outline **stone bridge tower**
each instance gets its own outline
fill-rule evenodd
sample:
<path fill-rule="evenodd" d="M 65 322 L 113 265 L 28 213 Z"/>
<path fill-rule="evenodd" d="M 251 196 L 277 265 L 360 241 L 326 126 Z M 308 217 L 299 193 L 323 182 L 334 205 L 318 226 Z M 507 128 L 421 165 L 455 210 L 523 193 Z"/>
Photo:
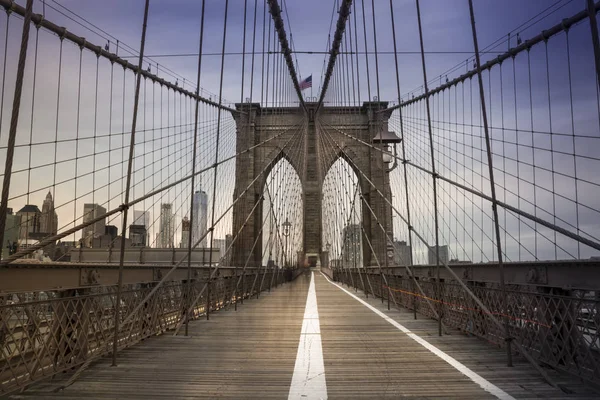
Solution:
<path fill-rule="evenodd" d="M 391 208 L 376 191 L 385 192 L 387 200 L 391 199 L 388 173 L 381 152 L 369 148 L 355 139 L 368 143 L 380 132 L 388 129 L 389 113 L 379 111 L 387 108 L 387 102 L 366 102 L 360 107 L 323 107 L 317 111 L 317 103 L 306 103 L 307 112 L 300 108 L 265 108 L 256 103 L 235 104 L 240 113 L 234 116 L 237 127 L 237 139 L 236 178 L 233 199 L 250 187 L 233 206 L 233 234 L 241 232 L 233 246 L 233 264 L 243 266 L 250 255 L 249 267 L 258 267 L 262 261 L 262 237 L 259 237 L 253 252 L 252 247 L 261 229 L 263 215 L 264 187 L 270 170 L 282 158 L 287 159 L 298 174 L 302 185 L 303 213 L 303 249 L 305 260 L 314 263 L 324 250 L 321 240 L 322 222 L 322 184 L 331 165 L 339 158 L 346 159 L 357 175 L 362 197 L 363 257 L 365 265 L 377 265 L 377 260 L 384 267 L 387 247 L 382 228 L 377 221 L 388 221 L 386 230 L 392 238 Z M 332 146 L 323 146 L 319 138 L 324 128 L 336 144 Z M 299 125 L 305 131 L 303 135 L 295 136 Z M 302 137 L 302 143 L 292 142 L 292 137 Z M 376 254 L 376 260 L 367 242 L 368 238 Z M 320 160 L 328 160 L 324 171 Z M 255 146 L 269 138 L 274 138 L 263 145 Z M 260 203 L 249 217 L 256 202 Z M 372 145 L 381 148 L 377 142 Z"/>

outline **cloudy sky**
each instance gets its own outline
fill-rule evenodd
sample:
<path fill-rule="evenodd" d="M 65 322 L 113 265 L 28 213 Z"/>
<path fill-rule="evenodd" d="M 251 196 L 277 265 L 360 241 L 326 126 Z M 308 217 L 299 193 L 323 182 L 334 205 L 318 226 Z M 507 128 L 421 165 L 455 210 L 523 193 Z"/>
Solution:
<path fill-rule="evenodd" d="M 519 29 L 522 38 L 530 37 L 583 9 L 584 1 L 510 0 L 497 1 L 477 0 L 475 6 L 480 47 L 484 48 L 525 23 L 526 29 Z M 428 76 L 432 79 L 472 56 L 472 42 L 467 0 L 434 1 L 424 0 L 421 4 L 421 14 L 423 19 L 425 48 L 427 53 Z M 46 17 L 94 42 L 106 42 L 57 12 L 68 14 L 59 4 L 64 6 L 135 49 L 139 47 L 144 2 L 140 0 L 119 1 L 109 0 L 103 2 L 70 0 L 47 0 Z M 147 37 L 146 55 L 166 55 L 197 54 L 198 48 L 201 1 L 175 0 L 167 2 L 151 1 Z M 279 2 L 284 11 L 286 31 L 292 33 L 295 49 L 299 51 L 326 51 L 331 22 L 337 20 L 336 1 L 287 1 Z M 410 0 L 393 0 L 399 52 L 414 52 L 399 55 L 402 90 L 407 92 L 422 85 L 415 1 Z M 216 94 L 219 88 L 219 71 L 223 29 L 224 1 L 208 0 L 206 8 L 206 38 L 204 49 L 205 57 L 204 72 L 201 86 Z M 245 0 L 229 0 L 226 52 L 242 52 L 244 6 Z M 391 32 L 389 4 L 388 0 L 374 0 L 378 38 L 378 51 L 383 53 L 393 51 Z M 241 70 L 241 55 L 226 56 L 226 75 L 225 97 L 236 102 L 240 94 Z M 302 78 L 312 74 L 315 85 L 314 96 L 321 81 L 325 54 L 296 54 Z M 184 57 L 157 57 L 153 59 L 195 83 L 197 61 L 196 56 Z M 256 52 L 260 51 L 264 9 L 263 0 L 258 2 Z M 251 42 L 254 1 L 248 0 L 247 52 L 251 53 Z M 389 72 L 393 66 L 393 55 L 381 55 L 381 75 L 391 79 Z M 368 40 L 372 41 L 371 1 L 365 0 Z M 539 23 L 530 26 L 530 20 L 554 4 L 553 12 Z M 507 43 L 502 43 L 493 50 L 500 51 L 507 50 Z M 382 98 L 395 98 L 393 91 L 389 94 L 384 91 Z M 35 1 L 38 13 L 42 8 L 41 1 Z M 433 54 L 437 52 L 457 52 L 460 54 Z M 361 1 L 356 1 L 355 6 L 361 7 Z"/>
<path fill-rule="evenodd" d="M 97 69 L 95 55 L 85 51 L 82 60 L 82 80 L 78 83 L 80 49 L 66 42 L 62 51 L 57 36 L 41 32 L 37 52 L 31 36 L 27 71 L 17 143 L 23 145 L 16 154 L 15 167 L 19 172 L 11 188 L 11 207 L 18 209 L 27 202 L 41 205 L 48 188 L 57 186 L 64 168 L 66 184 L 58 190 L 59 218 L 66 225 L 80 217 L 83 202 L 102 202 L 109 210 L 121 203 L 123 180 L 107 186 L 113 190 L 105 193 L 103 183 L 123 175 L 123 143 L 128 143 L 134 83 L 133 75 L 112 78 L 110 64 L 102 58 Z M 545 49 L 542 45 L 531 50 L 528 72 L 525 53 L 516 58 L 514 75 L 509 74 L 512 65 L 504 64 L 503 72 L 489 76 L 491 126 L 499 129 L 500 121 L 522 137 L 521 131 L 558 132 L 564 135 L 552 139 L 552 145 L 564 147 L 562 175 L 540 177 L 545 171 L 538 171 L 536 187 L 552 181 L 552 191 L 564 190 L 559 200 L 567 201 L 563 209 L 554 194 L 532 198 L 519 181 L 533 179 L 536 169 L 527 170 L 531 160 L 511 139 L 500 140 L 500 130 L 490 132 L 499 142 L 493 145 L 503 200 L 593 239 L 600 229 L 597 171 L 598 106 L 587 19 L 570 30 L 568 44 L 564 35 L 549 41 L 548 54 L 551 71 L 551 95 L 547 97 Z M 189 174 L 191 138 L 188 131 L 193 104 L 145 83 L 142 89 L 141 129 L 153 132 L 140 137 L 136 151 L 140 175 L 134 178 L 134 197 Z M 150 1 L 144 68 L 191 91 L 195 89 L 201 8 L 201 0 L 175 0 L 166 2 Z M 119 55 L 137 63 L 144 1 L 37 0 L 34 7 L 37 13 L 92 43 L 105 46 Z M 577 0 L 474 0 L 482 60 L 488 60 L 516 45 L 517 32 L 524 41 L 584 9 L 585 2 Z M 263 47 L 265 9 L 264 0 L 229 0 L 222 93 L 227 105 L 248 97 L 252 85 L 254 102 L 260 102 L 263 64 L 269 39 Z M 430 89 L 473 68 L 473 46 L 467 0 L 422 0 L 421 7 L 427 71 Z M 312 74 L 314 87 L 304 92 L 305 96 L 318 96 L 327 57 L 328 38 L 333 36 L 339 0 L 280 1 L 286 30 L 293 43 L 294 57 L 301 79 Z M 359 52 L 365 51 L 364 34 L 370 51 L 374 50 L 374 33 L 377 37 L 378 70 L 374 54 L 369 55 L 370 77 L 364 73 L 365 55 L 359 57 L 361 101 L 378 96 L 383 100 L 398 102 L 389 0 L 359 0 L 354 2 L 350 23 L 357 15 Z M 393 0 L 402 100 L 424 92 L 415 1 Z M 457 258 L 491 259 L 491 242 L 467 251 L 459 244 L 460 240 L 489 235 L 487 221 L 469 229 L 460 224 L 470 212 L 480 213 L 482 222 L 489 217 L 489 207 L 481 203 L 482 212 L 471 202 L 454 203 L 450 192 L 443 192 L 448 222 L 444 238 Z M 225 0 L 207 0 L 201 87 L 203 95 L 215 99 L 219 90 Z M 437 102 L 436 144 L 447 140 L 449 147 L 439 146 L 440 169 L 462 184 L 486 170 L 483 162 L 455 167 L 460 153 L 455 146 L 465 144 L 445 122 L 454 121 Z M 6 15 L 0 17 L 0 29 L 7 47 L 0 156 L 5 155 L 8 120 L 21 25 L 19 18 L 11 17 L 6 38 Z M 427 166 L 427 147 L 423 147 L 424 115 L 416 108 L 406 121 L 416 140 L 406 139 L 408 157 Z M 425 235 L 431 234 L 431 191 L 427 180 L 414 172 L 414 204 L 423 206 L 422 229 Z M 157 225 L 159 202 L 173 202 L 176 216 L 181 220 L 189 206 L 183 192 L 191 190 L 184 184 L 142 206 L 155 211 L 151 217 Z M 235 166 L 231 163 L 222 165 L 216 204 L 230 204 Z M 235 152 L 235 124 L 229 115 L 221 115 L 223 132 L 221 158 Z M 199 156 L 203 168 L 211 164 L 214 138 L 207 137 Z M 533 153 L 550 145 L 549 134 L 542 135 L 536 140 L 531 132 L 528 144 Z M 209 131 L 216 132 L 217 115 L 208 109 L 201 117 Z M 507 236 L 532 228 L 505 220 Z M 513 83 L 520 88 L 509 102 L 499 98 L 500 86 L 508 92 Z M 124 133 L 115 138 L 78 141 L 117 129 Z M 579 252 L 572 244 L 561 256 L 551 254 L 554 247 L 551 242 L 544 258 L 563 257 Z M 62 54 L 60 108 L 56 105 L 59 55 Z M 212 195 L 214 174 L 203 175 L 203 189 Z M 247 14 L 245 69 L 242 73 L 245 6 Z M 254 76 L 251 72 L 252 35 L 256 34 Z M 487 178 L 470 186 L 488 194 Z M 577 176 L 591 183 L 574 187 L 574 165 L 578 167 Z M 518 115 L 500 115 L 502 107 L 514 108 L 517 103 Z M 549 213 L 557 204 L 564 213 L 558 221 Z M 398 114 L 394 114 L 390 125 L 397 133 L 400 129 Z M 399 191 L 403 184 L 400 177 L 392 179 L 392 190 Z M 464 97 L 461 104 L 452 106 L 453 114 L 466 110 Z M 513 258 L 523 258 L 518 244 L 512 247 Z M 396 238 L 407 239 L 402 227 L 396 226 Z M 30 145 L 54 140 L 54 136 L 64 144 Z M 74 189 L 79 200 L 76 205 L 68 203 Z M 66 160 L 60 168 L 47 167 L 62 159 Z M 230 223 L 219 231 L 220 236 L 231 231 Z M 331 92 L 328 101 L 339 101 L 339 94 Z M 479 119 L 477 98 L 471 106 Z M 33 60 L 37 53 L 38 66 L 35 75 Z M 88 160 L 68 162 L 87 154 Z M 159 141 L 154 135 L 157 126 L 161 127 Z M 552 114 L 552 128 L 544 114 Z M 584 207 L 573 206 L 575 196 Z M 536 164 L 542 162 L 546 154 L 538 155 Z M 594 251 L 584 251 L 580 256 L 589 257 Z M 502 86 L 497 82 L 501 73 L 505 80 Z M 292 92 L 286 99 L 280 100 L 294 101 Z M 100 80 L 95 88 L 96 70 Z M 398 191 L 394 202 L 403 197 Z M 543 108 L 550 99 L 550 110 Z M 36 77 L 36 95 L 32 81 Z M 576 140 L 565 136 L 583 136 Z M 568 67 L 573 79 L 568 81 Z M 531 94 L 533 106 L 527 104 Z M 112 158 L 104 156 L 105 148 Z M 86 178 L 90 172 L 95 181 Z"/>

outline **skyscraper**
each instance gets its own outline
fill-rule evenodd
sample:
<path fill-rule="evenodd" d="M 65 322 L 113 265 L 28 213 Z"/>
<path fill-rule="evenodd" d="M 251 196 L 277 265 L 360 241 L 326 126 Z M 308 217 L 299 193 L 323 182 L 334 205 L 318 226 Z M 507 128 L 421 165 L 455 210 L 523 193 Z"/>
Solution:
<path fill-rule="evenodd" d="M 40 232 L 46 233 L 47 236 L 56 234 L 58 225 L 58 217 L 54 207 L 54 203 L 52 195 L 49 191 L 43 203 L 41 215 L 40 220 Z"/>
<path fill-rule="evenodd" d="M 86 227 L 82 231 L 82 245 L 85 247 L 91 247 L 92 242 L 94 237 L 98 237 L 105 234 L 105 229 L 106 223 L 105 218 L 102 219 Z M 106 213 L 106 209 L 98 204 L 85 203 L 83 213 L 83 222 L 85 223 L 90 221 Z"/>
<path fill-rule="evenodd" d="M 194 193 L 193 200 L 193 222 L 191 231 L 192 233 L 192 246 L 207 232 L 207 214 L 208 196 L 204 191 L 200 190 Z M 204 237 L 198 247 L 206 247 L 208 238 Z"/>
<path fill-rule="evenodd" d="M 161 203 L 161 210 L 159 226 L 158 240 L 157 247 L 160 248 L 174 248 L 174 227 L 172 209 L 172 204 L 168 203 Z"/>
<path fill-rule="evenodd" d="M 190 231 L 190 222 L 188 218 L 184 217 L 182 221 L 182 233 L 180 245 L 181 248 L 187 248 L 188 246 Z"/>
<path fill-rule="evenodd" d="M 141 210 L 133 210 L 133 221 L 130 225 L 144 226 L 147 235 L 144 241 L 145 245 L 150 245 L 151 242 L 150 237 L 150 212 Z"/>
<path fill-rule="evenodd" d="M 105 235 L 106 235 L 110 236 L 110 240 L 113 241 L 115 240 L 118 235 L 118 229 L 116 226 L 112 225 L 106 225 L 105 228 Z"/>
<path fill-rule="evenodd" d="M 147 242 L 146 241 L 148 236 L 146 229 L 143 225 L 133 225 L 133 224 L 129 226 L 129 237 L 131 241 L 132 246 L 146 246 Z"/>
<path fill-rule="evenodd" d="M 37 206 L 28 204 L 26 205 L 15 214 L 20 217 L 21 224 L 18 237 L 20 241 L 22 241 L 30 238 L 31 233 L 40 233 L 41 212 Z"/>
<path fill-rule="evenodd" d="M 7 212 L 6 219 L 4 237 L 4 243 L 1 247 L 2 249 L 1 258 L 6 258 L 10 254 L 17 250 L 20 230 L 21 217 L 13 214 L 12 208 L 7 208 Z"/>

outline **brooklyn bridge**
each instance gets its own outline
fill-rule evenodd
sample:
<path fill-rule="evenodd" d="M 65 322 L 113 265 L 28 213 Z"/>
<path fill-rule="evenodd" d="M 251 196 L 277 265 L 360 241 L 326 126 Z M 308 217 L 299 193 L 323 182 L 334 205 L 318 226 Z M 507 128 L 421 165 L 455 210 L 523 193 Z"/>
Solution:
<path fill-rule="evenodd" d="M 0 398 L 35 398 L 261 398 L 315 399 L 384 398 L 599 398 L 600 392 L 600 43 L 597 16 L 600 4 L 591 0 L 527 1 L 317 0 L 126 1 L 0 0 L 0 246 Z"/>

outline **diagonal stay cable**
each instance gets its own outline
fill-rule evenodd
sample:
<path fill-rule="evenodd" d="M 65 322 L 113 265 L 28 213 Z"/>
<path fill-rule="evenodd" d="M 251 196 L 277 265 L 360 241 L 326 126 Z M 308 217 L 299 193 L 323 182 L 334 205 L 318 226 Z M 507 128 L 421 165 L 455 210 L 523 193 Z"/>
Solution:
<path fill-rule="evenodd" d="M 104 50 L 102 46 L 98 46 L 70 32 L 65 27 L 60 27 L 38 14 L 31 14 L 31 21 L 37 25 L 43 27 L 59 36 L 93 52 L 97 55 L 107 59 L 111 62 L 118 64 L 125 68 L 137 73 L 138 67 L 126 60 L 108 51 Z M 151 80 L 174 91 L 205 103 L 233 113 L 238 113 L 238 111 L 229 107 L 222 105 L 217 102 L 210 100 L 184 89 L 182 86 L 178 86 L 143 69 L 139 70 L 143 77 Z M 11 0 L 0 0 L 0 6 L 21 16 L 25 16 L 26 12 L 25 8 L 17 4 Z"/>
<path fill-rule="evenodd" d="M 499 200 L 496 200 L 496 204 L 514 213 L 553 230 L 579 242 L 600 251 L 600 242 L 594 241 L 586 238 L 571 231 L 556 225 L 541 218 L 533 215 Z M 329 127 L 351 140 L 357 142 L 374 150 L 383 153 L 404 163 L 430 175 L 433 175 L 433 172 L 404 158 L 376 147 L 341 130 L 333 126 Z M 438 173 L 437 178 L 488 201 L 493 202 L 493 198 L 479 191 L 459 183 Z"/>
<path fill-rule="evenodd" d="M 194 248 L 198 246 L 203 239 L 211 232 L 213 231 L 215 226 L 222 220 L 233 207 L 253 186 L 265 172 L 269 171 L 278 158 L 290 144 L 291 140 L 297 137 L 298 133 L 292 135 L 272 160 L 266 165 L 237 197 L 232 203 L 221 215 L 207 231 L 195 244 Z M 129 320 L 158 289 L 159 287 L 181 263 L 187 259 L 187 254 L 168 271 L 153 289 L 127 316 L 124 323 Z M 204 293 L 208 286 L 208 282 L 215 276 L 220 267 L 218 264 L 213 270 L 199 293 L 191 304 L 193 305 L 186 311 L 188 313 L 192 311 L 198 301 Z M 259 203 L 258 200 L 252 210 L 253 213 Z M 242 226 L 243 227 L 251 215 L 251 212 Z M 236 239 L 241 231 L 241 230 L 236 234 Z M 234 243 L 235 237 L 230 246 Z M 180 326 L 176 329 L 178 330 Z"/>
<path fill-rule="evenodd" d="M 449 265 L 446 259 L 439 260 L 444 268 L 449 272 L 452 277 L 475 302 L 485 314 L 489 317 L 492 322 L 500 331 L 504 331 L 504 326 L 480 299 L 473 292 L 463 281 Z M 557 388 L 558 386 L 533 358 L 521 343 L 514 341 L 515 344 L 519 351 L 527 360 L 542 376 L 548 383 Z M 392 209 L 401 218 L 404 223 L 408 223 L 404 215 L 402 215 L 374 184 L 359 168 L 358 170 L 364 178 Z M 413 228 L 413 232 L 418 239 L 427 247 L 429 247 L 429 243 L 417 230 Z"/>
<path fill-rule="evenodd" d="M 257 199 L 253 207 L 249 212 L 248 215 L 232 239 L 231 242 L 225 252 L 225 256 L 220 258 L 222 261 L 231 250 L 250 218 L 261 203 L 262 197 Z M 272 160 L 263 170 L 247 187 L 238 197 L 239 198 L 248 190 L 252 187 L 256 180 L 272 167 L 278 158 L 277 154 Z M 185 314 L 188 315 L 192 312 L 195 307 L 195 305 L 200 299 L 207 287 L 207 283 L 206 282 L 200 292 L 188 308 Z M 183 319 L 178 322 L 175 329 L 174 336 L 177 335 L 183 323 Z M 214 224 L 218 224 L 221 219 L 229 210 L 234 205 L 232 204 Z M 209 280 L 213 278 L 220 266 L 217 266 L 210 275 Z M 239 279 L 243 278 L 248 261 L 246 263 Z M 195 247 L 208 235 L 208 231 L 196 244 Z M 208 230 L 213 230 L 214 226 Z M 278 154 L 281 154 L 282 149 Z M 149 298 L 151 294 L 147 296 Z"/>
<path fill-rule="evenodd" d="M 35 251 L 74 233 L 84 228 L 122 211 L 126 207 L 130 207 L 166 190 L 176 186 L 192 178 L 191 174 L 166 186 L 148 193 L 127 203 L 123 204 L 116 208 L 67 230 L 59 234 L 48 237 L 33 245 L 28 247 L 1 261 L 0 266 L 4 266 Z M 297 126 L 291 126 L 280 133 L 242 151 L 221 160 L 215 164 L 220 165 L 238 157 L 243 154 L 262 146 L 280 137 Z M 200 175 L 214 168 L 214 164 L 196 172 L 194 176 Z"/>
<path fill-rule="evenodd" d="M 511 58 L 524 51 L 529 51 L 535 45 L 546 41 L 550 38 L 567 30 L 572 26 L 580 22 L 589 17 L 590 10 L 586 9 L 566 19 L 528 40 L 523 40 L 523 43 L 496 57 L 485 63 L 479 68 L 474 68 L 462 75 L 446 83 L 428 91 L 427 93 L 420 95 L 378 112 L 382 113 L 386 113 L 419 101 L 432 96 L 449 88 L 476 76 L 477 72 L 491 69 L 493 66 L 501 64 L 504 61 Z M 597 1 L 591 8 L 597 12 L 600 10 L 600 1 Z"/>
<path fill-rule="evenodd" d="M 331 134 L 325 129 L 324 132 L 326 132 L 328 137 L 345 156 L 349 161 L 355 170 L 359 171 L 360 173 L 367 182 L 376 189 L 378 193 L 382 196 L 382 195 L 371 180 L 367 178 L 363 171 L 359 169 L 357 165 L 353 162 L 351 157 L 349 157 L 345 150 L 336 142 L 331 138 Z M 372 215 L 376 220 L 378 225 L 383 232 L 388 242 L 393 245 L 393 241 L 388 235 L 383 226 L 378 219 L 372 208 L 366 201 L 361 194 L 361 199 L 367 207 Z M 409 266 L 406 265 L 404 266 L 408 273 L 411 278 L 422 295 L 425 296 L 425 293 Z M 426 301 L 429 306 L 435 317 L 439 319 L 439 315 L 435 309 L 432 303 L 425 297 Z M 392 207 L 398 214 L 398 211 L 385 199 Z M 380 265 L 378 269 L 381 269 Z M 392 290 L 389 287 L 388 290 Z M 386 283 L 387 286 L 387 280 Z"/>

